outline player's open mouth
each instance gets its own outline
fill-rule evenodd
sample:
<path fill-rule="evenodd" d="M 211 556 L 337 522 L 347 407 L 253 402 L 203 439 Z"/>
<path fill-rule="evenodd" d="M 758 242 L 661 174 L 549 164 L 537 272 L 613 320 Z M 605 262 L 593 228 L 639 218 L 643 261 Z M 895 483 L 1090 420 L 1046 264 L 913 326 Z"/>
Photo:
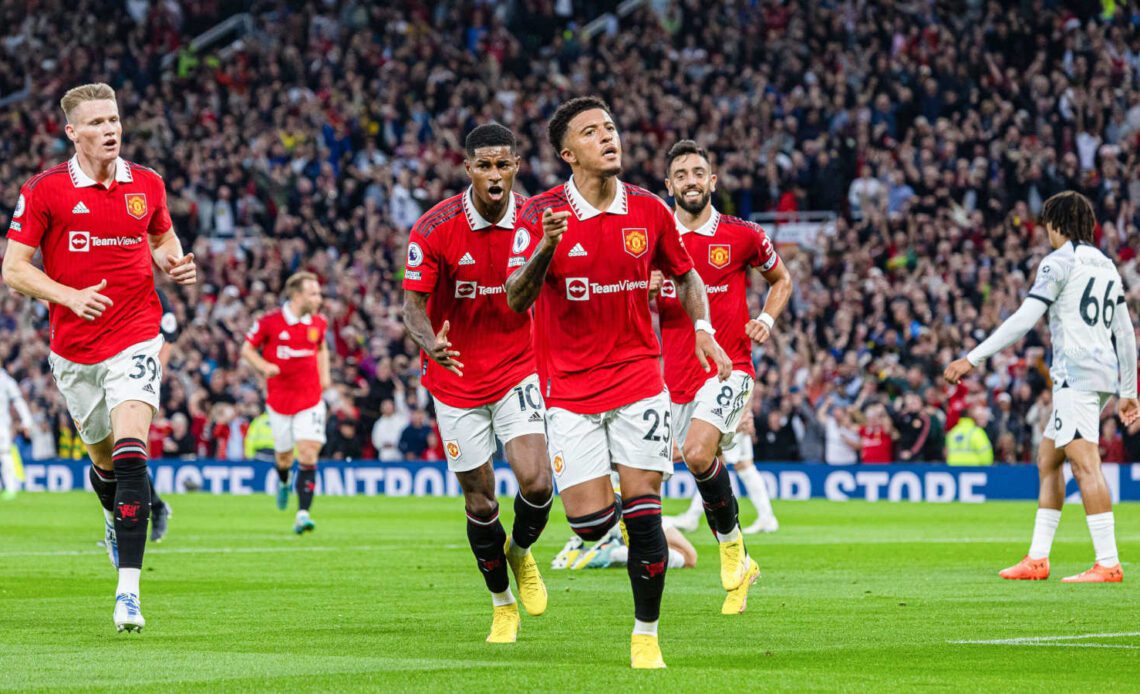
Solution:
<path fill-rule="evenodd" d="M 108 150 L 113 150 L 117 145 L 117 141 L 111 140 L 113 141 L 108 141 L 104 143 L 104 148 Z"/>
<path fill-rule="evenodd" d="M 615 158 L 619 156 L 618 149 L 615 147 L 606 147 L 602 153 L 603 157 L 608 159 Z"/>
<path fill-rule="evenodd" d="M 701 193 L 700 189 L 695 188 L 687 190 L 683 194 L 683 198 L 691 200 L 696 200 L 700 198 Z"/>
<path fill-rule="evenodd" d="M 502 186 L 495 185 L 488 188 L 488 194 L 492 199 L 497 201 L 503 197 L 504 191 Z"/>

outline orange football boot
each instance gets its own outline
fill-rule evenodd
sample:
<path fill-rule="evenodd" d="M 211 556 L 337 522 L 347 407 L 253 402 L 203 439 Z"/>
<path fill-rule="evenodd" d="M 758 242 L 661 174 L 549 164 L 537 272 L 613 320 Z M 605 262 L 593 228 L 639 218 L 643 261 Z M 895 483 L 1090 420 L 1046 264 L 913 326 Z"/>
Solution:
<path fill-rule="evenodd" d="M 1123 579 L 1123 572 L 1120 563 L 1113 567 L 1105 567 L 1096 562 L 1092 568 L 1080 574 L 1063 578 L 1062 583 L 1120 583 Z"/>
<path fill-rule="evenodd" d="M 1035 560 L 1026 555 L 1019 563 L 1003 570 L 999 572 L 999 576 L 1004 579 L 1011 580 L 1048 580 L 1050 573 L 1050 569 L 1048 557 Z"/>

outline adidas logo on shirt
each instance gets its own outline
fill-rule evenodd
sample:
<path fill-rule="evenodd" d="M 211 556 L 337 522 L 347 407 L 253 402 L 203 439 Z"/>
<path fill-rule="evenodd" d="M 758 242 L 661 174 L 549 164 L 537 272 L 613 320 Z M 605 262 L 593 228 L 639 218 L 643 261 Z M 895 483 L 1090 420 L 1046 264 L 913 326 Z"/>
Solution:
<path fill-rule="evenodd" d="M 285 340 L 289 339 L 289 335 L 288 331 L 282 331 L 279 335 L 279 339 L 281 340 Z"/>
<path fill-rule="evenodd" d="M 75 206 L 72 211 L 73 214 L 89 214 L 90 212 L 88 208 L 85 205 L 83 201 L 79 201 Z"/>
<path fill-rule="evenodd" d="M 470 253 L 465 253 L 461 259 L 458 264 L 461 266 L 466 265 L 474 265 L 476 261 L 473 258 Z"/>
<path fill-rule="evenodd" d="M 569 253 L 569 257 L 584 257 L 588 255 L 586 251 L 580 243 L 576 243 Z"/>

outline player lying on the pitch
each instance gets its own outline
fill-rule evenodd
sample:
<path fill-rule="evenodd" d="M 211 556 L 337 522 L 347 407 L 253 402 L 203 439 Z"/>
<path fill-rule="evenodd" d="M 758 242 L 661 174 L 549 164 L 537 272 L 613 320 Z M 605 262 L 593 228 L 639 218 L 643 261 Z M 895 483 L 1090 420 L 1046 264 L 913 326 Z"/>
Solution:
<path fill-rule="evenodd" d="M 580 537 L 573 535 L 551 562 L 551 568 L 555 570 L 571 570 L 624 567 L 628 560 L 628 547 L 620 531 L 620 526 L 614 526 L 604 537 L 588 549 Z M 662 520 L 668 547 L 668 568 L 694 568 L 697 561 L 697 551 L 682 533 L 670 524 L 666 518 Z"/>

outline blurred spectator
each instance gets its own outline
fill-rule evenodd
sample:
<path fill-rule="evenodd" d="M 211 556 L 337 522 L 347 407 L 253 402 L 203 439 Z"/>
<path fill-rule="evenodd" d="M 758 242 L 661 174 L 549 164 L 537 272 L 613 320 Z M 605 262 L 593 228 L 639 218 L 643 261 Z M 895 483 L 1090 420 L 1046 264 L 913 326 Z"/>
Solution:
<path fill-rule="evenodd" d="M 765 417 L 761 418 L 756 427 L 756 434 L 755 459 L 760 461 L 779 462 L 795 462 L 800 460 L 796 436 L 789 417 L 778 410 L 770 410 Z"/>
<path fill-rule="evenodd" d="M 176 412 L 170 419 L 170 430 L 162 442 L 163 457 L 174 458 L 186 458 L 194 456 L 196 452 L 196 443 L 194 437 L 189 428 L 189 418 L 181 412 Z"/>
<path fill-rule="evenodd" d="M 792 387 L 790 396 L 791 406 L 791 421 L 796 438 L 799 457 L 803 462 L 819 463 L 824 461 L 825 429 L 816 412 L 810 405 L 798 387 Z"/>
<path fill-rule="evenodd" d="M 405 459 L 413 460 L 422 459 L 429 446 L 429 437 L 434 435 L 432 427 L 427 423 L 424 411 L 417 409 L 412 412 L 409 422 L 400 435 L 399 440 L 399 450 Z"/>
<path fill-rule="evenodd" d="M 31 448 L 31 456 L 33 460 L 44 460 L 55 458 L 57 454 L 56 445 L 56 433 L 49 418 L 41 414 L 36 419 L 36 423 L 30 436 Z"/>
<path fill-rule="evenodd" d="M 389 461 L 399 460 L 403 458 L 400 448 L 401 436 L 409 421 L 407 413 L 407 404 L 402 399 L 394 401 L 389 399 L 382 402 L 380 408 L 380 416 L 372 429 L 372 442 L 380 460 Z"/>
<path fill-rule="evenodd" d="M 985 405 L 975 405 L 969 412 L 969 416 L 963 416 L 947 435 L 947 449 L 946 462 L 951 465 L 991 465 L 994 461 L 994 450 L 985 428 L 990 418 L 990 410 Z"/>
<path fill-rule="evenodd" d="M 902 397 L 902 407 L 897 416 L 896 428 L 898 432 L 897 451 L 896 455 L 898 460 L 902 462 L 918 462 L 926 460 L 925 455 L 930 438 L 936 425 L 930 414 L 926 412 L 919 394 L 911 392 Z"/>
<path fill-rule="evenodd" d="M 341 460 L 347 460 L 360 459 L 363 455 L 363 446 L 357 431 L 357 423 L 354 418 L 340 417 L 337 421 L 328 442 L 323 450 L 323 455 L 329 458 Z"/>
<path fill-rule="evenodd" d="M 1112 418 L 1107 418 L 1102 421 L 1099 444 L 1099 451 L 1102 462 L 1109 463 L 1125 463 L 1125 449 L 1123 439 L 1119 432 L 1116 420 Z"/>
<path fill-rule="evenodd" d="M 271 462 L 275 460 L 275 452 L 273 435 L 269 420 L 268 411 L 261 411 L 250 423 L 245 435 L 244 446 L 244 456 L 247 461 L 256 459 Z M 192 436 L 187 432 L 187 438 L 192 441 Z M 181 442 L 177 446 L 181 450 Z"/>
<path fill-rule="evenodd" d="M 847 408 L 829 403 L 823 405 L 821 418 L 825 428 L 825 463 L 832 465 L 843 465 L 858 463 L 861 444 L 858 428 L 853 425 Z"/>
<path fill-rule="evenodd" d="M 865 423 L 859 428 L 859 435 L 861 443 L 861 460 L 864 464 L 873 463 L 888 463 L 894 461 L 894 438 L 896 434 L 891 421 L 884 407 L 880 404 L 875 404 L 868 409 Z"/>

